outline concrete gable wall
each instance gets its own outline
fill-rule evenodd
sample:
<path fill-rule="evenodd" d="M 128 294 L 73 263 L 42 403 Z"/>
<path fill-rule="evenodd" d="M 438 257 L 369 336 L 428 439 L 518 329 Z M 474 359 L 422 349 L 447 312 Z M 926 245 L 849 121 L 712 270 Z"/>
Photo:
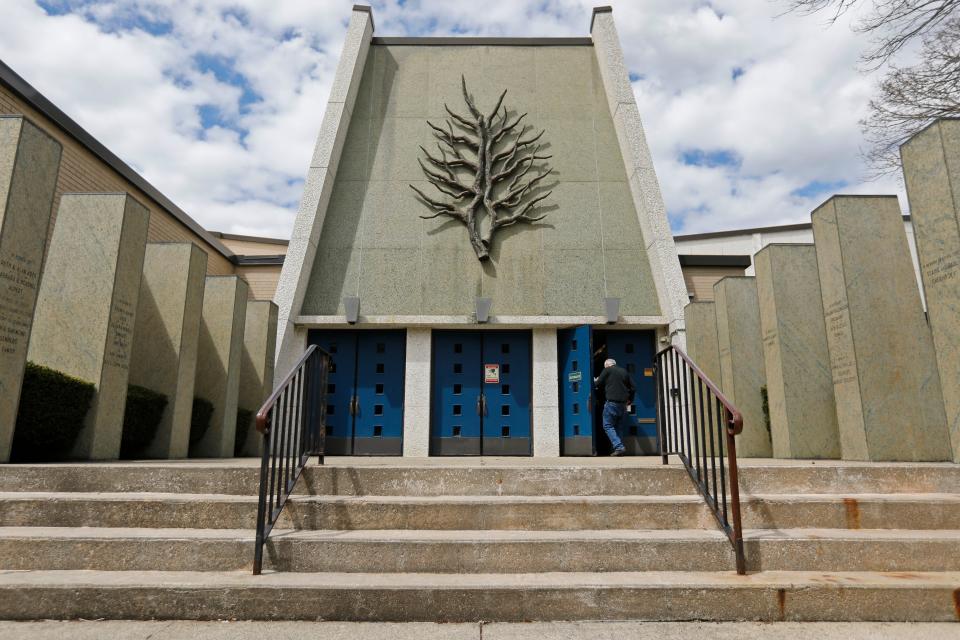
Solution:
<path fill-rule="evenodd" d="M 342 296 L 360 295 L 363 315 L 457 315 L 473 313 L 475 296 L 492 297 L 494 315 L 601 315 L 603 296 L 620 297 L 622 315 L 660 315 L 657 295 L 615 131 L 592 46 L 422 46 L 374 44 L 367 59 L 301 311 L 303 315 L 342 315 Z M 543 138 L 554 172 L 544 182 L 554 193 L 545 203 L 549 216 L 539 224 L 505 228 L 495 237 L 491 261 L 482 265 L 472 251 L 464 225 L 449 218 L 419 219 L 430 212 L 407 186 L 412 183 L 428 192 L 436 190 L 426 182 L 416 160 L 423 155 L 418 146 L 436 149 L 427 120 L 444 127 L 444 102 L 459 113 L 467 112 L 459 89 L 462 72 L 481 110 L 490 110 L 500 91 L 509 89 L 504 103 L 511 113 L 528 112 L 526 123 L 547 130 Z"/>

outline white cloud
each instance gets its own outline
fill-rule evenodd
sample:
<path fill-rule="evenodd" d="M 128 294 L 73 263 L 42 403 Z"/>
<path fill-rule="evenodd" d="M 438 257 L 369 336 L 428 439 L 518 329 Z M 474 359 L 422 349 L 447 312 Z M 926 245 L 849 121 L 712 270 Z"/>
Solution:
<path fill-rule="evenodd" d="M 207 228 L 243 233 L 288 236 L 339 53 L 352 1 L 244 0 L 48 0 L 52 15 L 29 0 L 5 0 L 0 32 L 0 57 Z M 866 43 L 841 23 L 827 29 L 820 19 L 778 15 L 782 4 L 752 0 L 649 0 L 613 2 L 615 17 L 653 154 L 674 227 L 685 233 L 805 220 L 827 193 L 802 197 L 790 194 L 811 183 L 846 183 L 845 192 L 901 192 L 895 181 L 862 184 L 859 126 L 874 80 L 856 71 L 857 56 Z M 481 10 L 475 0 L 383 0 L 373 3 L 378 35 L 464 34 L 530 36 L 586 35 L 593 3 L 582 0 L 484 0 Z M 724 152 L 740 161 L 738 165 L 690 166 L 681 162 L 683 152 Z M 217 67 L 218 62 L 247 81 L 247 94 Z"/>

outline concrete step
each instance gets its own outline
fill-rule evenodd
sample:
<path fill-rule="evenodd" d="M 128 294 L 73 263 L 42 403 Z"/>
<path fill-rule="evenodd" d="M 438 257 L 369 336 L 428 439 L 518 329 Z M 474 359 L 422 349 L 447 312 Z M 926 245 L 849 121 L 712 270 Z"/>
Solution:
<path fill-rule="evenodd" d="M 426 496 L 295 496 L 287 504 L 278 527 L 297 529 L 503 529 L 568 530 L 589 529 L 715 529 L 715 521 L 699 496 Z M 228 529 L 254 529 L 257 501 L 255 496 L 160 493 L 44 493 L 0 493 L 0 526 L 95 527 L 171 527 Z M 753 529 L 798 528 L 807 527 L 854 529 L 960 529 L 960 494 L 870 494 L 850 496 L 822 495 L 746 495 L 742 499 L 744 528 Z"/>
<path fill-rule="evenodd" d="M 297 488 L 300 493 L 314 495 L 693 495 L 693 485 L 675 458 L 668 467 L 659 465 L 659 458 L 462 459 L 328 458 L 325 467 L 311 462 Z M 201 493 L 256 495 L 259 469 L 257 459 L 219 461 L 204 460 L 0 466 L 0 491 L 93 492 L 135 492 Z M 745 459 L 741 461 L 741 487 L 744 492 L 761 494 L 936 493 L 956 492 L 960 484 L 960 465 L 945 463 L 862 463 L 842 461 L 787 461 Z"/>
<path fill-rule="evenodd" d="M 280 531 L 271 534 L 265 554 L 267 567 L 286 572 L 503 573 L 647 571 L 727 571 L 735 565 L 731 545 L 719 531 L 687 530 L 506 531 Z M 248 570 L 252 567 L 254 533 L 246 530 L 74 528 L 11 528 L 0 528 L 0 567 L 21 570 L 201 571 Z M 940 531 L 795 529 L 776 531 L 746 531 L 745 548 L 749 571 L 960 571 L 960 531 Z"/>
<path fill-rule="evenodd" d="M 960 573 L 764 572 L 740 577 L 731 572 L 662 572 L 486 574 L 407 574 L 277 573 L 254 576 L 244 572 L 8 571 L 0 573 L 0 619 L 15 620 L 55 619 L 206 619 L 477 622 L 481 621 L 604 620 L 916 621 L 950 622 L 958 620 L 957 599 Z"/>

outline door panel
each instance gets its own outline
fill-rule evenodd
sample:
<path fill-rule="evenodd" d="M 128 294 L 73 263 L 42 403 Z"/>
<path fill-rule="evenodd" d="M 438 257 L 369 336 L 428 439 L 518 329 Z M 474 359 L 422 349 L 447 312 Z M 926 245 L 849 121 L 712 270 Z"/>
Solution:
<path fill-rule="evenodd" d="M 651 455 L 658 454 L 655 401 L 655 379 L 652 372 L 654 353 L 654 331 L 611 331 L 606 333 L 607 349 L 608 356 L 613 358 L 630 373 L 637 387 L 637 391 L 627 424 L 624 429 L 623 441 L 628 453 L 632 455 Z"/>
<path fill-rule="evenodd" d="M 499 365 L 499 382 L 483 382 L 485 409 L 482 422 L 483 438 L 483 455 L 531 455 L 531 333 L 524 331 L 491 331 L 482 333 L 483 345 L 482 365 Z"/>
<path fill-rule="evenodd" d="M 405 333 L 401 331 L 362 331 L 357 334 L 356 410 L 354 418 L 353 451 L 355 455 L 402 455 L 405 346 Z"/>
<path fill-rule="evenodd" d="M 325 453 L 329 455 L 353 455 L 353 417 L 351 413 L 351 403 L 354 393 L 354 385 L 356 377 L 356 359 L 357 334 L 353 331 L 334 331 L 311 331 L 309 335 L 309 344 L 316 344 L 330 353 L 332 357 L 327 384 L 327 399 Z"/>
<path fill-rule="evenodd" d="M 481 455 L 481 419 L 478 411 L 483 377 L 482 364 L 482 343 L 481 334 L 477 333 L 450 331 L 434 331 L 432 357 L 431 448 L 433 455 Z"/>
<path fill-rule="evenodd" d="M 563 455 L 578 456 L 590 456 L 595 454 L 592 402 L 591 327 L 586 325 L 558 331 L 558 353 L 560 396 L 561 450 Z"/>

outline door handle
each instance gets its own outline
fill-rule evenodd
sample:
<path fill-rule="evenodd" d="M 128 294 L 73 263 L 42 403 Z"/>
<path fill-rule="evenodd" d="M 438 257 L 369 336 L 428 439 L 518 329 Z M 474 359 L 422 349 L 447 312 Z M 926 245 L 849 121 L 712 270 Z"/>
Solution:
<path fill-rule="evenodd" d="M 350 415 L 354 416 L 358 415 L 359 411 L 359 404 L 357 396 L 352 396 L 350 402 L 349 407 L 349 411 Z"/>
<path fill-rule="evenodd" d="M 488 415 L 488 412 L 486 399 L 484 394 L 481 394 L 480 399 L 481 399 L 482 411 L 482 416 L 485 417 Z"/>
<path fill-rule="evenodd" d="M 476 413 L 479 417 L 483 415 L 482 410 L 483 399 L 483 395 L 482 394 L 477 398 L 476 409 Z"/>

